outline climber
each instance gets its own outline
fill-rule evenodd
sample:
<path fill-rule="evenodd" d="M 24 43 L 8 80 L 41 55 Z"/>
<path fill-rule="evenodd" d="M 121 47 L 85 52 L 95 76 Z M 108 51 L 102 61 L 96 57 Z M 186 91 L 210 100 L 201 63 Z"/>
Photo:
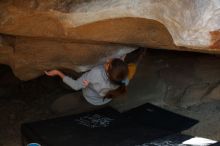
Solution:
<path fill-rule="evenodd" d="M 143 55 L 143 52 L 138 58 L 136 63 L 131 63 L 127 64 L 123 59 L 118 58 L 114 58 L 107 61 L 104 65 L 100 65 L 93 68 L 89 71 L 83 74 L 82 76 L 75 80 L 68 76 L 67 76 L 58 70 L 45 71 L 45 74 L 49 76 L 59 76 L 63 81 L 66 84 L 75 90 L 82 90 L 82 94 L 78 92 L 76 92 L 64 96 L 55 101 L 52 108 L 59 112 L 64 112 L 73 109 L 77 110 L 75 105 L 81 105 L 81 108 L 85 108 L 89 109 L 95 107 L 91 105 L 101 106 L 106 104 L 110 102 L 114 98 L 118 97 L 126 93 L 127 89 L 126 87 L 131 79 L 132 79 L 136 71 L 136 67 Z"/>

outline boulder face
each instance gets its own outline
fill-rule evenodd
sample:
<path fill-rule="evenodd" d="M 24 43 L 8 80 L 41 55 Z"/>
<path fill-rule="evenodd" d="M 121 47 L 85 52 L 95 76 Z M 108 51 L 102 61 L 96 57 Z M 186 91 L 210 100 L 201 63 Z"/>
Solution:
<path fill-rule="evenodd" d="M 42 74 L 44 70 L 55 68 L 66 68 L 81 72 L 89 69 L 96 64 L 101 63 L 108 58 L 121 56 L 137 48 L 138 46 L 156 48 L 192 51 L 212 53 L 220 53 L 220 4 L 219 0 L 186 0 L 182 1 L 170 0 L 96 0 L 1 0 L 0 3 L 0 63 L 10 65 L 14 72 L 20 79 L 25 80 L 32 79 Z"/>
<path fill-rule="evenodd" d="M 45 70 L 56 69 L 68 69 L 73 70 L 77 72 L 82 72 L 86 71 L 96 65 L 100 63 L 104 63 L 107 59 L 115 57 L 120 57 L 127 53 L 133 51 L 136 47 L 122 46 L 123 45 L 100 44 L 74 43 L 70 41 L 58 40 L 54 40 L 38 38 L 22 37 L 11 38 L 11 37 L 6 36 L 1 38 L 7 43 L 2 47 L 0 46 L 1 53 L 3 57 L 0 60 L 0 62 L 6 64 L 10 65 L 13 71 L 16 76 L 23 80 L 29 80 L 37 77 L 43 74 Z"/>

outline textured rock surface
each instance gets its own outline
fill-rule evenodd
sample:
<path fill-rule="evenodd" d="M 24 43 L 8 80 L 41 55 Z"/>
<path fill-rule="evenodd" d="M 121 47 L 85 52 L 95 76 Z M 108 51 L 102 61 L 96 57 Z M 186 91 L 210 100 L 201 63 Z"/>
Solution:
<path fill-rule="evenodd" d="M 3 38 L 0 42 L 0 57 L 0 63 L 6 64 L 10 65 L 17 76 L 21 79 L 26 80 L 34 78 L 40 75 L 43 69 L 49 69 L 53 67 L 63 67 L 83 71 L 87 69 L 79 69 L 79 66 L 83 66 L 89 69 L 88 65 L 100 63 L 105 57 L 109 57 L 108 53 L 112 54 L 116 54 L 122 46 L 142 46 L 154 48 L 160 48 L 180 50 L 198 51 L 202 52 L 219 53 L 220 46 L 220 4 L 219 0 L 187 0 L 183 1 L 169 0 L 104 0 L 106 1 L 98 0 L 0 0 L 0 32 Z M 77 53 L 65 54 L 65 48 L 73 48 L 71 51 L 78 50 Z M 42 58 L 42 61 L 34 57 L 35 62 L 31 61 L 30 56 L 37 52 L 37 58 Z M 60 63 L 50 61 L 62 58 Z M 129 49 L 120 54 L 125 54 L 131 50 Z M 35 63 L 32 67 L 28 67 L 31 63 Z M 83 62 L 77 61 L 83 57 Z M 52 46 L 57 49 L 51 49 Z M 69 62 L 77 62 L 72 64 Z M 25 72 L 30 74 L 25 75 Z"/>
<path fill-rule="evenodd" d="M 0 38 L 4 41 L 0 46 L 0 63 L 6 64 L 11 66 L 16 76 L 23 80 L 29 80 L 37 77 L 43 74 L 45 70 L 54 69 L 54 68 L 75 70 L 77 72 L 81 72 L 86 71 L 92 67 L 107 60 L 108 58 L 115 57 L 119 57 L 124 55 L 129 52 L 133 51 L 136 47 L 122 46 L 124 45 L 98 44 L 77 43 L 69 41 L 55 40 L 37 38 L 21 37 L 14 37 L 4 36 Z"/>
<path fill-rule="evenodd" d="M 180 46 L 201 48 L 210 46 L 211 40 L 210 32 L 218 31 L 220 28 L 220 12 L 219 14 L 220 2 L 217 0 L 206 0 L 202 1 L 198 0 L 188 0 L 184 1 L 168 0 L 138 0 L 134 1 L 130 0 L 84 0 L 80 1 L 70 0 L 53 0 L 49 1 L 41 0 L 10 0 L 1 2 L 1 24 L 0 31 L 4 33 L 27 36 L 60 37 L 65 37 L 75 39 L 87 39 L 99 41 L 108 41 L 115 42 L 130 43 L 125 37 L 131 37 L 129 33 L 133 34 L 141 28 L 138 27 L 145 26 L 153 21 L 155 25 L 142 32 L 142 33 L 154 35 L 162 32 L 157 27 L 162 23 L 172 36 L 175 45 Z M 124 23 L 125 26 L 117 29 L 122 30 L 136 22 L 136 28 L 130 29 L 123 33 L 116 30 L 116 25 L 130 20 L 130 23 Z M 114 31 L 111 34 L 117 33 L 121 35 L 110 38 L 110 34 L 106 34 L 109 38 L 103 37 L 103 32 L 113 28 Z M 87 32 L 86 30 L 94 31 L 88 28 L 94 28 L 96 33 Z M 220 36 L 217 32 L 212 35 Z M 215 41 L 220 41 L 218 36 L 218 39 Z M 111 26 L 109 28 L 105 26 Z M 150 30 L 150 34 L 147 30 Z"/>
<path fill-rule="evenodd" d="M 148 102 L 154 103 L 160 105 L 176 106 L 178 107 L 187 108 L 193 106 L 212 100 L 220 100 L 220 90 L 219 86 L 220 80 L 220 60 L 219 56 L 202 54 L 193 53 L 189 53 L 170 51 L 170 52 L 159 50 L 150 50 L 146 56 L 139 66 L 137 73 L 134 79 L 130 83 L 128 87 L 128 97 L 124 99 L 119 100 L 115 100 L 111 105 L 123 111 L 128 107 L 132 107 Z"/>

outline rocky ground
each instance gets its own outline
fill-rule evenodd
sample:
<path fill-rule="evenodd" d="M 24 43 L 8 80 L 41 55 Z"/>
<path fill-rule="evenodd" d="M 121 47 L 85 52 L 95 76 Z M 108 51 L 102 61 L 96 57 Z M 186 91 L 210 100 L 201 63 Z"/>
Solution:
<path fill-rule="evenodd" d="M 110 105 L 120 111 L 128 109 L 147 102 L 153 103 L 170 110 L 199 120 L 200 122 L 192 128 L 185 131 L 183 133 L 196 136 L 200 136 L 217 140 L 220 140 L 220 105 L 218 85 L 218 70 L 220 69 L 220 65 L 216 64 L 220 61 L 219 57 L 200 54 L 196 54 L 181 52 L 183 53 L 153 51 L 149 51 L 145 58 L 140 65 L 136 76 L 129 86 L 128 97 L 124 99 L 115 101 Z M 59 78 L 51 78 L 44 76 L 38 78 L 27 82 L 22 82 L 15 77 L 7 66 L 1 65 L 0 68 L 0 112 L 1 116 L 0 125 L 0 146 L 18 146 L 21 144 L 20 125 L 24 122 L 39 120 L 59 116 L 58 114 L 51 111 L 50 108 L 51 103 L 57 98 L 73 91 L 69 89 L 63 84 Z M 191 86 L 185 86 L 184 82 L 188 85 L 190 80 Z M 199 80 L 196 74 L 201 73 Z M 202 62 L 197 64 L 195 60 Z M 193 68 L 193 74 L 191 69 L 189 68 Z M 212 83 L 216 83 L 214 87 Z M 199 67 L 200 71 L 196 68 Z"/>

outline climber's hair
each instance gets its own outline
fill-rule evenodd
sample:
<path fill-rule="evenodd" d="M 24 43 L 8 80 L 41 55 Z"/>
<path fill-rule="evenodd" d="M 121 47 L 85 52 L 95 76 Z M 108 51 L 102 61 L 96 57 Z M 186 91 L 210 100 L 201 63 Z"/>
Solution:
<path fill-rule="evenodd" d="M 108 63 L 109 66 L 107 72 L 108 77 L 110 81 L 114 84 L 119 85 L 119 87 L 115 90 L 109 91 L 106 96 L 105 98 L 113 98 L 123 94 L 126 93 L 127 89 L 125 84 L 124 81 L 127 78 L 128 74 L 128 67 L 127 63 L 126 63 L 122 60 L 118 58 L 113 58 L 115 59 L 110 60 Z"/>

